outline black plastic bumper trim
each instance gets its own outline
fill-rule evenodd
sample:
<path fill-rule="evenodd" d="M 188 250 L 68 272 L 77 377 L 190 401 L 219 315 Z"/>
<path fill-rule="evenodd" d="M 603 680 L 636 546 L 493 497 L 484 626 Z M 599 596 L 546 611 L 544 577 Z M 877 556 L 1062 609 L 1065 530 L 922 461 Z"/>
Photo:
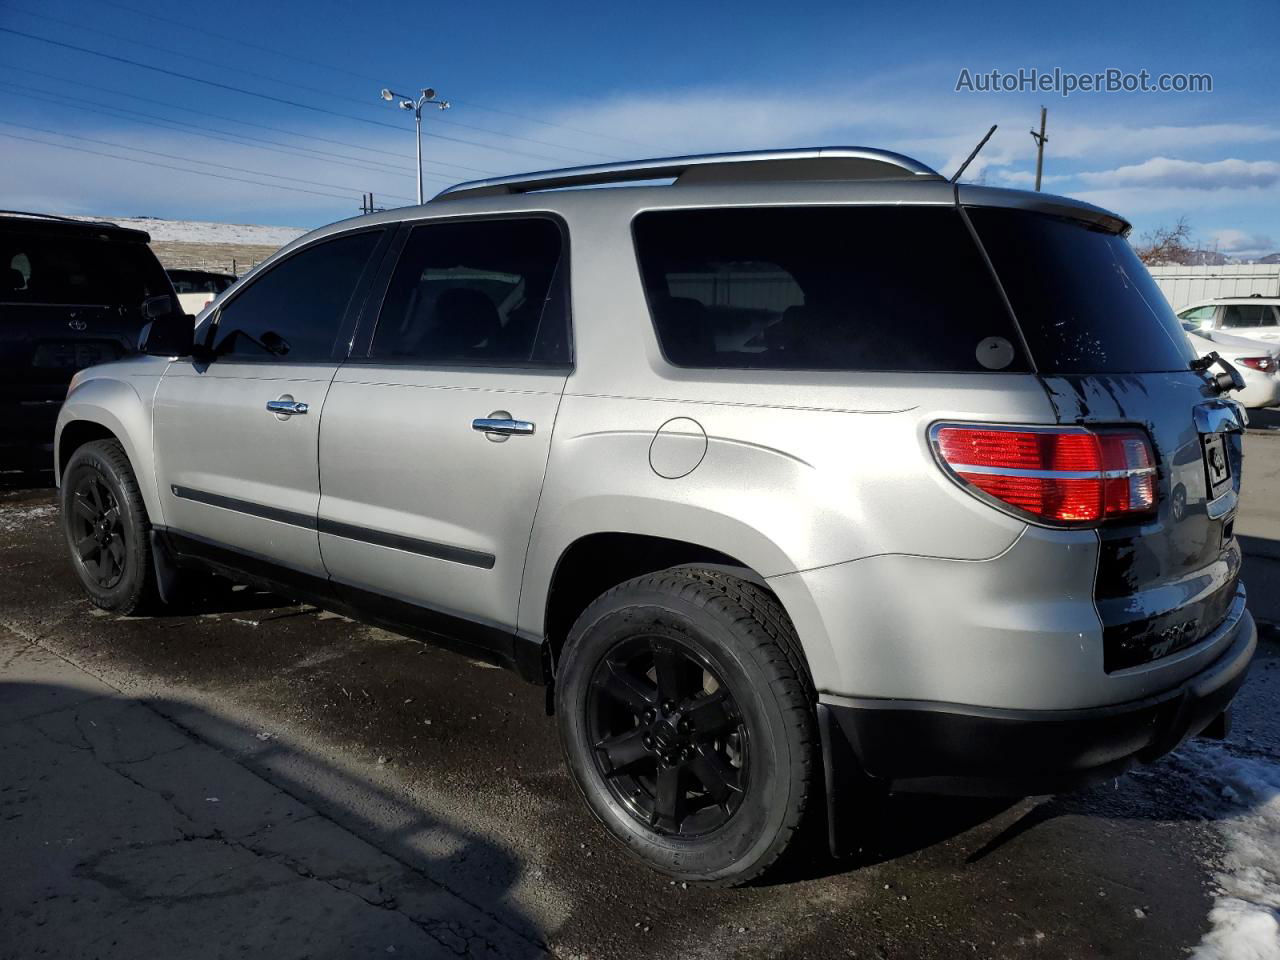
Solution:
<path fill-rule="evenodd" d="M 1018 796 L 1061 792 L 1118 774 L 1138 762 L 1151 762 L 1207 728 L 1228 706 L 1244 680 L 1257 644 L 1256 626 L 1246 609 L 1237 623 L 1228 649 L 1205 669 L 1173 688 L 1147 698 L 1114 705 L 1070 710 L 1016 710 L 919 701 L 829 698 L 820 705 L 829 716 L 821 731 L 824 737 L 842 737 L 863 772 L 896 791 Z M 824 743 L 824 756 L 838 760 L 843 747 Z M 849 777 L 838 771 L 827 773 L 829 787 Z"/>

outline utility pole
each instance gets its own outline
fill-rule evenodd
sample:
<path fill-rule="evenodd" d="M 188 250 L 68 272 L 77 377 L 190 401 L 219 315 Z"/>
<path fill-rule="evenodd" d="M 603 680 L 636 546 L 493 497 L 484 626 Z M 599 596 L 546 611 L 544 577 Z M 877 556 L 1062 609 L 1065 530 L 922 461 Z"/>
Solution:
<path fill-rule="evenodd" d="M 427 104 L 434 104 L 442 111 L 450 108 L 449 102 L 437 99 L 433 88 L 425 88 L 420 91 L 420 96 L 416 99 L 395 93 L 387 87 L 381 90 L 381 98 L 389 102 L 399 99 L 399 108 L 414 111 L 415 117 L 417 160 L 417 201 L 420 206 L 423 202 L 421 114 L 422 107 Z"/>
<path fill-rule="evenodd" d="M 1045 132 L 1046 126 L 1046 107 L 1040 106 L 1040 124 L 1038 133 L 1033 128 L 1030 132 L 1037 145 L 1037 155 L 1035 185 L 1035 191 L 1039 192 L 1041 187 L 1044 152 L 1044 145 L 1048 139 Z"/>

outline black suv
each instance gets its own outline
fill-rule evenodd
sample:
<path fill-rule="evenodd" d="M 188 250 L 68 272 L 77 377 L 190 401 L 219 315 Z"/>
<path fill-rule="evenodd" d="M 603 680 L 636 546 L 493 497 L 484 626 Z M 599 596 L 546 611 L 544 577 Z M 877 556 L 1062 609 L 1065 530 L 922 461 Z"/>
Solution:
<path fill-rule="evenodd" d="M 136 350 L 144 301 L 153 296 L 173 295 L 172 285 L 148 244 L 149 234 L 104 223 L 6 211 L 0 213 L 0 420 L 6 428 L 0 436 L 0 467 L 30 469 L 52 467 L 52 445 L 56 418 L 73 374 L 78 370 L 121 357 Z"/>

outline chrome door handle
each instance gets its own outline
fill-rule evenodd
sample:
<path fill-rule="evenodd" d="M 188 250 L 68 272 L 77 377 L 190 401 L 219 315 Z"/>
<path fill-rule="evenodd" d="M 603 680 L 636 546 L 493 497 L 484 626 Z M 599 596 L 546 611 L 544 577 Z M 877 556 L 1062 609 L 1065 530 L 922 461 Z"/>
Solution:
<path fill-rule="evenodd" d="M 509 417 L 491 417 L 477 418 L 472 421 L 473 430 L 488 434 L 495 434 L 503 436 L 520 435 L 532 435 L 535 431 L 535 424 L 532 422 L 513 419 Z"/>
<path fill-rule="evenodd" d="M 289 399 L 267 400 L 266 411 L 282 416 L 302 415 L 308 413 L 309 407 L 307 403 Z"/>

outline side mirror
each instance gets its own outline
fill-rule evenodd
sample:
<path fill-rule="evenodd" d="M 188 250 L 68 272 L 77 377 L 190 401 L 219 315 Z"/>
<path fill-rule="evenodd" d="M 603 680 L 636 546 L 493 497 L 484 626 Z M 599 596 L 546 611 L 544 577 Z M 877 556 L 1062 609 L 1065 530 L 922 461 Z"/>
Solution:
<path fill-rule="evenodd" d="M 150 321 L 167 314 L 181 313 L 180 305 L 175 297 L 170 295 L 156 295 L 142 301 L 141 312 L 144 319 Z"/>
<path fill-rule="evenodd" d="M 142 315 L 148 322 L 143 328 L 139 338 L 139 348 L 144 354 L 169 357 L 192 355 L 194 343 L 194 319 L 180 310 L 175 297 L 162 295 L 146 299 L 142 305 Z"/>

